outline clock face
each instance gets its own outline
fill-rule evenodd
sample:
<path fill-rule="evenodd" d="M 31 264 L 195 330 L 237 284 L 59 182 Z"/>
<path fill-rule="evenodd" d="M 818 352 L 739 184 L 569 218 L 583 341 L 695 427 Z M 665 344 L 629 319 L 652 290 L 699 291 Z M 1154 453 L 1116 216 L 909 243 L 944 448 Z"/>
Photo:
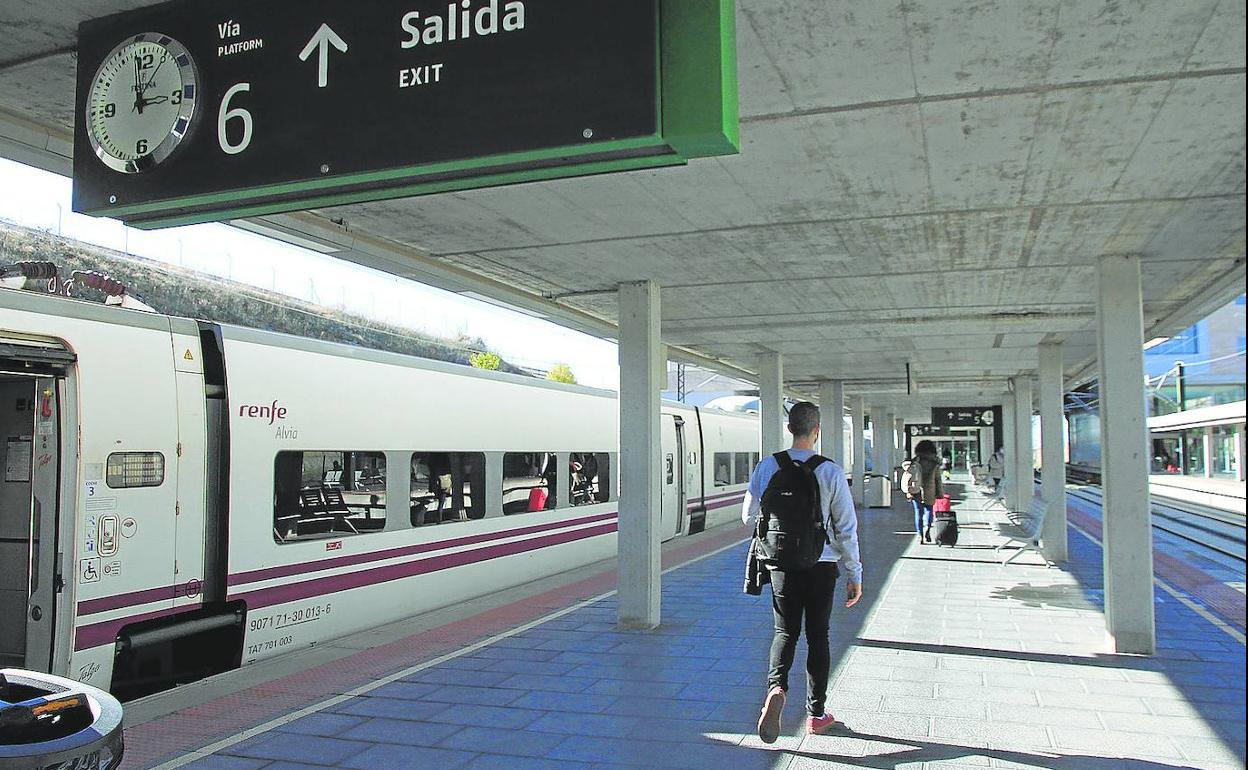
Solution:
<path fill-rule="evenodd" d="M 123 173 L 138 173 L 153 168 L 168 159 L 186 136 L 193 125 L 199 88 L 195 64 L 186 49 L 175 40 L 157 33 L 146 33 L 126 39 L 107 56 L 97 71 L 87 97 L 86 124 L 91 144 L 96 155 L 106 166 Z"/>

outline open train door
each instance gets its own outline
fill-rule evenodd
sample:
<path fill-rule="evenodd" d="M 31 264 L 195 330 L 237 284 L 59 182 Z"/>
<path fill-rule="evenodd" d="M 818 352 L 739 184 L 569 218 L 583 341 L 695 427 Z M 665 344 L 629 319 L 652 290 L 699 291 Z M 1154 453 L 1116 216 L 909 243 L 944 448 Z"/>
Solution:
<path fill-rule="evenodd" d="M 686 479 L 683 467 L 684 448 L 684 422 L 680 416 L 664 414 L 661 421 L 661 452 L 662 462 L 661 471 L 662 493 L 662 539 L 665 541 L 683 532 L 686 507 Z"/>
<path fill-rule="evenodd" d="M 26 632 L 26 669 L 51 672 L 55 631 L 56 599 L 61 587 L 57 568 L 61 453 L 60 434 L 59 381 L 53 378 L 40 378 L 35 381 L 35 401 L 33 451 L 31 474 L 31 539 L 29 573 L 29 590 Z"/>
<path fill-rule="evenodd" d="M 61 346 L 0 338 L 0 438 L 4 459 L 4 475 L 0 480 L 0 571 L 0 664 L 58 674 L 54 661 L 68 656 L 67 649 L 57 651 L 58 598 L 63 587 L 62 566 L 63 542 L 73 542 L 58 531 L 69 515 L 62 516 L 63 456 L 67 430 L 62 415 L 74 413 L 64 405 L 73 392 L 65 386 L 66 373 L 75 358 Z"/>

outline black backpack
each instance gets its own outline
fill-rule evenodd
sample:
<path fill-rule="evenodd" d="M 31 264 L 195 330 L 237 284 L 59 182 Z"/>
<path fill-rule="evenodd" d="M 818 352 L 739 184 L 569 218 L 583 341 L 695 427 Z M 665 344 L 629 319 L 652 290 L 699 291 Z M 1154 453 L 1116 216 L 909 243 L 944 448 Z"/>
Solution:
<path fill-rule="evenodd" d="M 810 569 L 818 562 L 825 544 L 830 542 L 825 526 L 819 485 L 814 470 L 828 459 L 816 454 L 804 462 L 793 460 L 786 451 L 773 455 L 780 467 L 770 480 L 760 502 L 761 508 L 757 533 L 759 556 L 771 567 L 785 571 Z"/>

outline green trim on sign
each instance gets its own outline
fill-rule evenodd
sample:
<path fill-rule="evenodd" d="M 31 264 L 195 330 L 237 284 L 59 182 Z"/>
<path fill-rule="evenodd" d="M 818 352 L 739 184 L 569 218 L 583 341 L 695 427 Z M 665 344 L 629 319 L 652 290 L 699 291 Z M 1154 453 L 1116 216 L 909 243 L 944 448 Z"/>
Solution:
<path fill-rule="evenodd" d="M 663 135 L 666 142 L 683 157 L 690 158 L 735 154 L 740 151 L 735 12 L 735 0 L 664 0 L 661 10 L 661 35 L 663 86 Z"/>
<path fill-rule="evenodd" d="M 119 218 L 136 227 L 151 229 L 454 191 L 685 164 L 689 159 L 734 154 L 740 151 L 735 0 L 647 0 L 658 5 L 656 109 L 659 123 L 652 135 L 622 140 L 591 141 L 560 147 L 322 177 L 145 202 L 102 207 L 85 213 Z"/>
<path fill-rule="evenodd" d="M 340 187 L 387 182 L 399 182 L 412 177 L 471 171 L 489 172 L 492 167 L 544 162 L 564 158 L 574 160 L 580 156 L 651 149 L 666 146 L 661 138 L 654 135 L 630 139 L 598 142 L 533 151 L 503 154 L 474 159 L 396 168 L 378 171 L 233 190 L 139 204 L 113 206 L 89 213 L 121 218 L 149 213 L 201 207 L 225 203 L 243 203 L 260 199 L 304 193 L 314 193 Z"/>
<path fill-rule="evenodd" d="M 488 175 L 463 177 L 446 181 L 389 188 L 363 190 L 243 206 L 128 222 L 131 227 L 147 230 L 259 216 L 420 195 L 592 175 L 615 172 L 639 170 L 686 164 L 685 159 L 671 153 L 665 154 L 550 167 Z"/>

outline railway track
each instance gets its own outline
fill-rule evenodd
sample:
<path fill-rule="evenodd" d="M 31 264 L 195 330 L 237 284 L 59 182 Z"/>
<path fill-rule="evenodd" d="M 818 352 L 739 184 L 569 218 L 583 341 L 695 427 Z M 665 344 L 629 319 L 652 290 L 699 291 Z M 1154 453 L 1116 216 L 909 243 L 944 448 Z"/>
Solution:
<path fill-rule="evenodd" d="M 1159 499 L 1155 496 L 1151 499 L 1152 527 L 1233 559 L 1241 563 L 1246 562 L 1245 520 L 1244 515 L 1187 502 Z M 1099 485 L 1084 482 L 1084 486 L 1068 493 L 1099 506 L 1102 502 L 1102 492 Z"/>

